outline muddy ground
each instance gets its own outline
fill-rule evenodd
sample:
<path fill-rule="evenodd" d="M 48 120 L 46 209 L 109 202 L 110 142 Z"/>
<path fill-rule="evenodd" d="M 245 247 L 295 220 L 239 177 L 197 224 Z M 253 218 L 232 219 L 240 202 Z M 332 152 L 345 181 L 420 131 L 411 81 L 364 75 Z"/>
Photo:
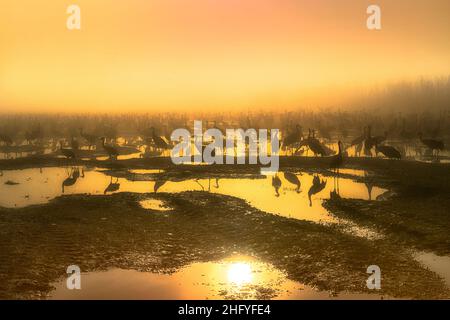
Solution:
<path fill-rule="evenodd" d="M 60 197 L 47 204 L 17 209 L 0 208 L 0 298 L 45 298 L 52 289 L 51 284 L 64 275 L 68 265 L 78 264 L 84 272 L 114 268 L 132 269 L 157 272 L 172 272 L 192 262 L 218 260 L 236 252 L 251 255 L 286 272 L 289 278 L 331 293 L 348 292 L 369 292 L 365 282 L 367 265 L 378 264 L 382 270 L 382 290 L 378 293 L 392 297 L 425 299 L 436 298 L 450 298 L 450 291 L 436 274 L 426 269 L 412 258 L 412 249 L 431 251 L 440 255 L 450 255 L 450 200 L 448 195 L 450 180 L 450 165 L 378 159 L 348 158 L 345 163 L 346 168 L 365 169 L 375 173 L 375 184 L 392 189 L 396 195 L 385 201 L 329 200 L 324 204 L 333 215 L 348 219 L 382 233 L 384 238 L 370 240 L 342 232 L 340 225 L 325 225 L 281 217 L 259 211 L 240 199 L 206 192 L 142 194 L 121 193 L 108 196 L 73 195 Z M 243 174 L 258 175 L 259 166 L 172 166 L 169 159 L 157 158 L 153 159 L 133 159 L 114 162 L 104 161 L 80 161 L 75 164 L 103 167 L 118 172 L 128 169 L 164 169 L 160 176 L 168 179 Z M 281 157 L 281 170 L 320 172 L 329 175 L 327 159 Z M 74 164 L 62 159 L 34 158 L 0 161 L 0 170 Z M 166 201 L 174 210 L 167 212 L 161 212 L 144 209 L 139 205 L 139 200 L 154 198 Z"/>

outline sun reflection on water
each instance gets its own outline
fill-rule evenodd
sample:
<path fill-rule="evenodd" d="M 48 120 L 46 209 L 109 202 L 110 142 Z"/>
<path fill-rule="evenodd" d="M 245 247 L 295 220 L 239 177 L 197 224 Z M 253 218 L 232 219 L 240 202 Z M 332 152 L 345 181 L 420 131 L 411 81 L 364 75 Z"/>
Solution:
<path fill-rule="evenodd" d="M 253 278 L 252 274 L 252 270 L 250 265 L 245 263 L 233 263 L 228 267 L 227 276 L 228 282 L 231 284 L 235 284 L 239 286 L 241 286 L 244 284 L 251 283 Z"/>

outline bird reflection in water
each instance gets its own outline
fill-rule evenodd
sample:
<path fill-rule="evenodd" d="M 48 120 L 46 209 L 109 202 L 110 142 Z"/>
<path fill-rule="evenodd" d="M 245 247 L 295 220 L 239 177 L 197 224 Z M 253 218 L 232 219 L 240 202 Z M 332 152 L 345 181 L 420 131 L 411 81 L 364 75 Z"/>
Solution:
<path fill-rule="evenodd" d="M 160 180 L 156 180 L 154 186 L 154 193 L 157 193 L 158 189 L 163 186 L 166 182 L 166 180 L 158 179 Z"/>
<path fill-rule="evenodd" d="M 280 188 L 282 183 L 281 182 L 280 178 L 275 174 L 272 178 L 272 186 L 274 187 L 275 191 L 275 196 L 278 197 L 280 196 L 279 191 Z"/>
<path fill-rule="evenodd" d="M 113 182 L 113 178 L 112 176 L 109 184 L 104 191 L 104 194 L 115 192 L 119 190 L 120 186 L 119 180 L 117 177 L 115 182 Z"/>
<path fill-rule="evenodd" d="M 296 187 L 295 191 L 298 193 L 300 193 L 301 182 L 300 181 L 298 177 L 294 174 L 290 172 L 286 171 L 284 173 L 284 178 L 289 182 L 295 185 L 296 185 Z"/>
<path fill-rule="evenodd" d="M 318 175 L 314 175 L 313 179 L 313 183 L 308 192 L 309 204 L 310 202 L 310 207 L 312 207 L 312 196 L 322 191 L 326 186 L 327 181 L 323 179 L 321 181 Z"/>
<path fill-rule="evenodd" d="M 80 169 L 77 167 L 74 168 L 71 168 L 70 172 L 68 172 L 68 176 L 62 183 L 62 193 L 66 192 L 65 191 L 65 188 L 68 187 L 75 185 L 77 181 L 80 177 L 83 178 L 84 178 L 84 171 L 82 168 L 80 174 Z"/>

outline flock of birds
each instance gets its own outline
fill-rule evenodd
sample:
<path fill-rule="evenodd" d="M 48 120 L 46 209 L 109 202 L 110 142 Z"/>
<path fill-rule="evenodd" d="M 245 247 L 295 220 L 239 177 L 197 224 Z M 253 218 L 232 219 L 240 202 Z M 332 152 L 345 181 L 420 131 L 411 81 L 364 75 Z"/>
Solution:
<path fill-rule="evenodd" d="M 348 155 L 347 149 L 355 146 L 356 154 L 359 157 L 364 150 L 364 155 L 371 156 L 374 149 L 376 155 L 381 154 L 386 157 L 392 159 L 402 159 L 402 153 L 393 146 L 385 144 L 388 136 L 386 131 L 384 135 L 376 136 L 371 136 L 372 129 L 370 125 L 363 129 L 363 133 L 354 139 L 349 143 L 347 148 L 344 148 L 344 144 L 338 140 L 338 153 L 337 157 L 331 161 L 340 161 L 343 155 Z M 315 137 L 315 129 L 310 129 L 307 138 L 303 137 L 301 126 L 297 124 L 295 131 L 287 135 L 282 142 L 282 146 L 287 152 L 291 151 L 291 154 L 303 154 L 305 150 L 311 150 L 315 156 L 320 156 L 325 157 L 336 153 L 324 143 Z M 418 134 L 419 141 L 437 157 L 441 151 L 445 150 L 445 145 L 443 140 L 435 139 L 424 139 L 422 133 Z"/>
<path fill-rule="evenodd" d="M 86 158 L 92 155 L 101 153 L 106 155 L 112 160 L 116 160 L 120 154 L 138 153 L 143 158 L 162 155 L 173 147 L 170 138 L 171 129 L 179 127 L 191 128 L 191 121 L 181 118 L 172 121 L 168 119 L 157 122 L 148 126 L 144 123 L 136 124 L 128 129 L 124 127 L 125 145 L 117 142 L 119 128 L 112 124 L 100 126 L 102 129 L 94 129 L 90 132 L 86 132 L 82 125 L 77 129 L 72 127 L 63 132 L 53 127 L 58 125 L 46 123 L 46 129 L 39 123 L 31 125 L 21 133 L 25 144 L 12 133 L 12 129 L 7 130 L 0 127 L 0 153 L 16 152 L 37 150 L 43 146 L 50 146 L 52 150 L 58 148 L 63 156 L 69 159 Z M 339 138 L 343 156 L 348 154 L 349 148 L 355 148 L 355 156 L 371 156 L 380 154 L 391 159 L 402 159 L 405 155 L 405 150 L 400 150 L 398 144 L 388 144 L 387 137 L 395 134 L 394 140 L 401 141 L 405 145 L 415 140 L 415 146 L 421 145 L 431 152 L 431 156 L 439 157 L 439 153 L 445 149 L 444 141 L 435 137 L 442 131 L 440 122 L 437 130 L 432 131 L 431 138 L 424 138 L 420 131 L 408 131 L 405 120 L 402 128 L 392 124 L 389 128 L 381 127 L 387 131 L 382 135 L 372 136 L 372 126 L 365 126 L 360 135 L 349 141 L 348 133 L 345 127 L 339 130 L 334 129 L 334 136 Z M 321 119 L 312 121 L 317 125 L 317 129 L 309 129 L 307 137 L 303 136 L 302 128 L 299 124 L 293 125 L 292 121 L 287 114 L 284 125 L 280 124 L 282 141 L 281 146 L 286 155 L 303 155 L 312 152 L 315 156 L 326 157 L 334 155 L 336 151 L 329 146 L 333 141 L 330 124 L 325 125 Z M 270 126 L 271 118 L 267 115 L 256 118 L 243 117 L 238 121 L 207 121 L 208 128 L 215 128 L 225 133 L 224 128 L 253 128 L 257 130 L 264 125 L 268 128 L 276 126 L 277 121 L 272 118 L 275 124 Z M 333 121 L 339 122 L 344 121 L 341 117 Z M 207 146 L 203 145 L 201 151 Z"/>

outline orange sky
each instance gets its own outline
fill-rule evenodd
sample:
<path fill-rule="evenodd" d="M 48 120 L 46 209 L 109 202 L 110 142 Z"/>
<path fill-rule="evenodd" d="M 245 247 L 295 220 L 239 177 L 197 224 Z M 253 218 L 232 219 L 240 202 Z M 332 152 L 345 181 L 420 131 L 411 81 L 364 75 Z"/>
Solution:
<path fill-rule="evenodd" d="M 254 110 L 260 107 L 285 108 L 331 104 L 363 87 L 422 76 L 431 77 L 450 74 L 450 1 L 446 0 L 210 0 L 0 0 L 0 107 L 5 111 L 112 111 L 217 110 L 225 108 L 236 110 Z M 382 9 L 382 31 L 366 30 L 366 9 L 369 4 L 379 4 Z M 66 7 L 74 2 L 81 7 L 82 31 L 66 30 Z"/>

